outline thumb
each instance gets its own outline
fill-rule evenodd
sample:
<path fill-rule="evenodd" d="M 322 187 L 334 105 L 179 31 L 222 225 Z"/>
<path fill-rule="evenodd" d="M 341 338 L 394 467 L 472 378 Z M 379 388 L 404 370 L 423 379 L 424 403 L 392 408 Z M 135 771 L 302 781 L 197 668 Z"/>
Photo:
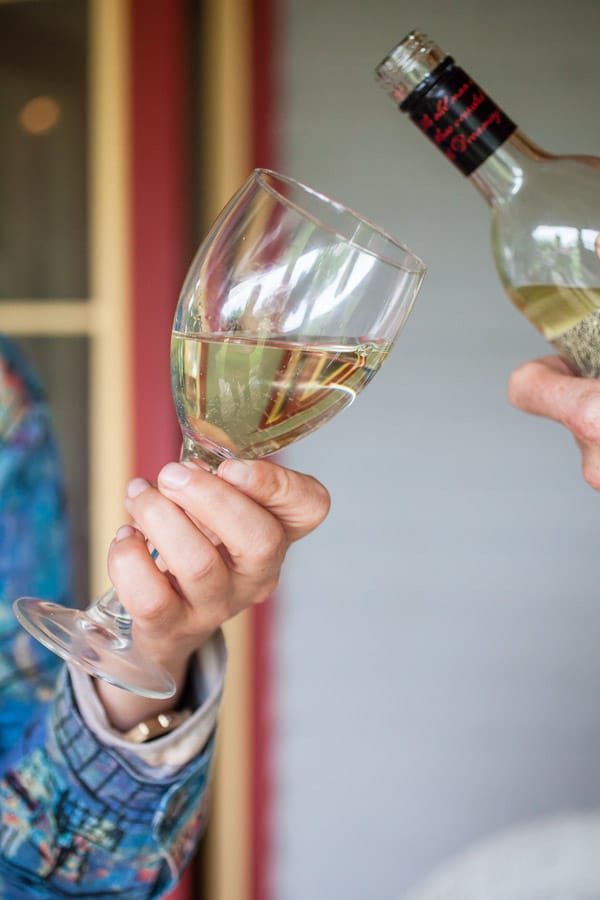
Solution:
<path fill-rule="evenodd" d="M 572 430 L 578 426 L 588 404 L 597 405 L 597 414 L 600 418 L 600 382 L 576 376 L 564 361 L 557 357 L 550 356 L 526 363 L 513 372 L 508 382 L 508 399 L 511 404 L 522 411 L 547 418 L 560 423 Z"/>
<path fill-rule="evenodd" d="M 316 479 L 311 476 L 295 471 L 265 460 L 247 460 L 231 459 L 224 462 L 218 467 L 217 476 L 234 486 L 274 515 L 279 521 L 289 541 L 295 541 L 309 533 L 325 519 L 330 507 L 330 497 L 326 488 Z"/>

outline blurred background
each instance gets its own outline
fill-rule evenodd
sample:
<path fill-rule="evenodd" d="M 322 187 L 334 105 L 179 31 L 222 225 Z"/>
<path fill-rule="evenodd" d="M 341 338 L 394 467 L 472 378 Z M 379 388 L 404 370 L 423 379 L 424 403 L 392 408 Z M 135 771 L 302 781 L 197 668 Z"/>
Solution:
<path fill-rule="evenodd" d="M 428 32 L 534 140 L 552 152 L 600 154 L 596 91 L 600 5 L 594 0 L 454 0 L 56 0 L 0 1 L 0 329 L 17 337 L 46 380 L 65 458 L 77 564 L 75 589 L 82 605 L 106 584 L 105 549 L 123 515 L 124 484 L 133 473 L 151 477 L 179 450 L 169 390 L 167 346 L 178 289 L 196 245 L 217 210 L 255 165 L 276 167 L 356 208 L 408 243 L 430 266 L 418 303 L 389 361 L 359 402 L 321 432 L 285 452 L 284 463 L 314 474 L 332 491 L 333 510 L 321 529 L 293 549 L 277 597 L 228 629 L 231 661 L 220 742 L 212 820 L 201 856 L 177 896 L 223 900 L 303 900 L 307 898 L 394 899 L 454 854 L 508 826 L 600 806 L 600 680 L 597 525 L 599 500 L 581 478 L 576 443 L 558 426 L 517 413 L 506 402 L 506 380 L 517 364 L 548 351 L 545 343 L 506 299 L 492 267 L 485 202 L 376 86 L 372 70 L 386 52 L 413 27 Z"/>

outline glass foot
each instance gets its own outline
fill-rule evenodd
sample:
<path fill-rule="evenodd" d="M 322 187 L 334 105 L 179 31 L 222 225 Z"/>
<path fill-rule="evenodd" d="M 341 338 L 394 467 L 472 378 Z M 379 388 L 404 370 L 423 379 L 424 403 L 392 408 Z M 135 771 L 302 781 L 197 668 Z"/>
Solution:
<path fill-rule="evenodd" d="M 174 696 L 176 685 L 170 674 L 138 653 L 129 635 L 106 627 L 86 612 L 31 597 L 21 597 L 14 602 L 13 609 L 17 620 L 34 638 L 63 659 L 76 665 L 92 676 L 99 677 L 116 686 L 150 698 L 163 699 Z"/>

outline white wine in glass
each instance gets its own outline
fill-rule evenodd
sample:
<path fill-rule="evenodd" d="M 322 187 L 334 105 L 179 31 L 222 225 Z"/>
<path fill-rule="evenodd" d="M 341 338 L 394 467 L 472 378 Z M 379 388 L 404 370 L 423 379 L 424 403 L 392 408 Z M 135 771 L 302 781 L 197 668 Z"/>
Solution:
<path fill-rule="evenodd" d="M 303 338 L 295 340 L 269 339 L 216 335 L 189 336 L 174 332 L 171 362 L 174 394 L 183 434 L 185 450 L 189 456 L 231 455 L 249 458 L 266 456 L 315 431 L 353 401 L 355 397 L 369 382 L 388 354 L 391 346 L 385 341 L 342 342 Z"/>
<path fill-rule="evenodd" d="M 286 176 L 258 168 L 227 204 L 198 250 L 187 275 L 175 313 L 171 350 L 171 374 L 174 401 L 183 436 L 183 459 L 197 459 L 214 471 L 224 459 L 264 457 L 315 431 L 352 402 L 367 385 L 387 357 L 412 308 L 426 269 L 420 259 L 399 241 L 348 208 Z M 176 690 L 172 676 L 137 651 L 131 636 L 132 622 L 113 589 L 82 612 L 35 598 L 18 598 L 13 607 L 21 624 L 50 649 L 95 676 L 147 697 L 169 697 Z"/>

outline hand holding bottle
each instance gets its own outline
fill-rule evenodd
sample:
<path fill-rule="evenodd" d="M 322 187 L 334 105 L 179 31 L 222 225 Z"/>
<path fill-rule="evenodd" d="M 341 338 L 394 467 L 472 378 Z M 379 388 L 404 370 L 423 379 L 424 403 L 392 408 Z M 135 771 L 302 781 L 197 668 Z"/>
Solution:
<path fill-rule="evenodd" d="M 600 492 L 600 383 L 596 380 L 577 377 L 565 362 L 553 355 L 526 363 L 514 371 L 509 381 L 508 390 L 509 401 L 516 407 L 527 413 L 544 417 L 560 423 L 572 433 L 581 451 L 583 477 L 590 486 Z"/>

